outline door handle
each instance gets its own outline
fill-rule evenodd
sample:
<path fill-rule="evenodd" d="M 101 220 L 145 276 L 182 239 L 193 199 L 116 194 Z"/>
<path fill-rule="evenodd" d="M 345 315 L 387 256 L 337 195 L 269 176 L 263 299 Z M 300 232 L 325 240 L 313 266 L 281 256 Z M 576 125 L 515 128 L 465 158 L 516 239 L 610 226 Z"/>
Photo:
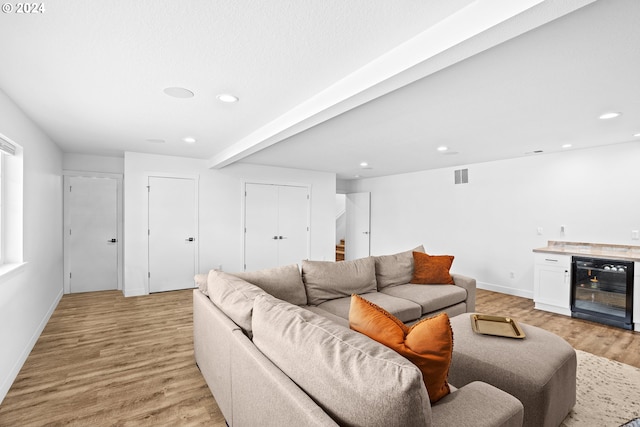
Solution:
<path fill-rule="evenodd" d="M 274 240 L 278 240 L 278 236 L 273 236 L 272 239 Z"/>
<path fill-rule="evenodd" d="M 283 239 L 287 239 L 287 237 L 279 236 L 278 235 L 278 239 L 282 240 Z"/>
<path fill-rule="evenodd" d="M 362 232 L 362 234 L 368 235 L 369 233 L 369 231 L 366 231 Z"/>
<path fill-rule="evenodd" d="M 188 242 L 192 242 L 196 239 L 194 237 L 190 237 L 184 240 Z"/>
<path fill-rule="evenodd" d="M 109 243 L 116 243 L 117 241 L 117 239 L 113 238 L 107 241 Z"/>

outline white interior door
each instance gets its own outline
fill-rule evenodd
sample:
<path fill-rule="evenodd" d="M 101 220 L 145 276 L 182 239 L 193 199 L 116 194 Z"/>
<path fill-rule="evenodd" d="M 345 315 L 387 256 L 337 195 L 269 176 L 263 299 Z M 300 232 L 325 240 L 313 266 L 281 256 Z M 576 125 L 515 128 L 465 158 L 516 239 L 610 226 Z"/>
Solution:
<path fill-rule="evenodd" d="M 308 258 L 309 191 L 307 187 L 289 186 L 279 186 L 278 197 L 278 265 L 300 264 L 302 259 Z"/>
<path fill-rule="evenodd" d="M 246 184 L 245 193 L 245 271 L 253 271 L 278 266 L 278 208 L 277 204 L 278 192 L 278 187 L 274 185 L 256 184 Z"/>
<path fill-rule="evenodd" d="M 245 271 L 252 271 L 296 263 L 308 257 L 309 213 L 308 187 L 247 183 L 245 189 Z"/>
<path fill-rule="evenodd" d="M 196 270 L 197 245 L 196 240 L 197 223 L 196 194 L 196 179 L 168 177 L 150 177 L 148 178 L 149 192 L 148 208 L 149 216 L 148 221 L 149 293 L 191 288 L 195 286 L 193 280 Z"/>
<path fill-rule="evenodd" d="M 73 293 L 106 290 L 114 290 L 118 288 L 118 223 L 117 206 L 118 188 L 117 179 L 67 176 L 65 180 L 65 241 L 68 247 L 64 254 L 68 257 L 65 263 L 67 270 L 65 274 L 68 281 L 68 291 Z"/>
<path fill-rule="evenodd" d="M 360 193 L 351 193 L 346 195 L 346 215 L 347 223 L 346 228 L 345 251 L 345 260 L 352 260 L 369 256 L 370 254 L 370 192 L 362 192 Z"/>

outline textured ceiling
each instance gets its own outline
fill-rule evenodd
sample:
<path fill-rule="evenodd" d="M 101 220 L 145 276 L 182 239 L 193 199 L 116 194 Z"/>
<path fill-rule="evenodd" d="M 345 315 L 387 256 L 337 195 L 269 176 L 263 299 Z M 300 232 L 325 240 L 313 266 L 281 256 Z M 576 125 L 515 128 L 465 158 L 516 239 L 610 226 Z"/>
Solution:
<path fill-rule="evenodd" d="M 571 141 L 578 147 L 627 141 L 640 128 L 638 105 L 639 37 L 640 1 L 634 0 L 483 0 L 425 1 L 339 0 L 261 1 L 255 0 L 121 1 L 58 0 L 46 3 L 44 14 L 0 14 L 0 87 L 66 152 L 121 156 L 124 150 L 210 159 L 214 168 L 239 161 L 335 172 L 342 178 L 381 175 L 519 156 L 533 149 L 556 150 L 559 142 Z M 162 89 L 179 85 L 196 93 L 191 99 L 169 98 Z M 625 112 L 621 119 L 605 124 L 594 119 L 600 112 L 612 109 Z M 215 96 L 229 92 L 241 98 L 237 104 L 221 104 Z M 435 146 L 446 144 L 459 154 L 433 155 Z M 360 161 L 368 161 L 373 169 L 359 170 Z M 181 141 L 187 135 L 198 139 L 194 145 Z M 165 143 L 149 143 L 147 139 L 162 139 Z"/>

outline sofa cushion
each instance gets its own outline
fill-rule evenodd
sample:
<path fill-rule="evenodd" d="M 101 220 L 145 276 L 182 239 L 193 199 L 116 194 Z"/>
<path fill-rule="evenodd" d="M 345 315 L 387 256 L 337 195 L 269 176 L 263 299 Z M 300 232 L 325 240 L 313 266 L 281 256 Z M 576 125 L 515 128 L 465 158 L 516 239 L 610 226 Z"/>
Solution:
<path fill-rule="evenodd" d="M 351 309 L 349 315 L 350 327 L 393 349 L 414 363 L 420 368 L 431 402 L 436 402 L 451 392 L 447 380 L 453 350 L 453 335 L 447 313 L 442 313 L 434 317 L 425 319 L 409 327 L 387 311 L 357 295 L 353 295 L 351 299 Z"/>
<path fill-rule="evenodd" d="M 420 318 L 422 314 L 422 309 L 420 305 L 411 301 L 383 293 L 379 292 L 362 294 L 362 297 L 382 307 L 397 317 L 404 322 L 409 322 Z M 351 301 L 351 296 L 334 299 L 323 302 L 318 307 L 335 315 L 348 320 Z"/>
<path fill-rule="evenodd" d="M 427 286 L 416 284 L 407 284 L 385 288 L 380 292 L 385 294 L 411 301 L 421 306 L 423 315 L 466 301 L 467 296 L 467 291 L 461 287 L 448 285 L 431 285 Z"/>
<path fill-rule="evenodd" d="M 251 335 L 252 329 L 252 315 L 254 299 L 259 295 L 267 294 L 264 290 L 238 277 L 221 271 L 211 270 L 208 276 L 208 289 L 209 297 L 213 303 L 239 326 L 249 335 Z"/>
<path fill-rule="evenodd" d="M 297 264 L 290 265 L 250 272 L 233 273 L 233 275 L 257 286 L 275 297 L 289 302 L 296 305 L 307 305 L 307 299 L 305 289 L 302 280 L 300 270 Z"/>
<path fill-rule="evenodd" d="M 440 255 L 434 256 L 418 252 L 413 252 L 414 264 L 414 272 L 410 283 L 421 284 L 454 284 L 453 278 L 451 276 L 449 271 L 451 267 L 454 257 L 447 255 Z"/>
<path fill-rule="evenodd" d="M 315 261 L 303 260 L 302 265 L 302 275 L 309 305 L 316 305 L 329 300 L 344 297 L 348 297 L 352 294 L 358 294 L 377 291 L 375 271 L 375 262 L 372 257 L 368 257 L 349 261 L 336 262 L 324 261 Z"/>
<path fill-rule="evenodd" d="M 307 310 L 276 299 L 268 295 L 256 297 L 253 314 L 254 345 L 302 389 L 340 425 L 393 426 L 419 426 L 431 425 L 431 409 L 420 371 L 415 365 L 392 350 L 366 337 Z"/>
<path fill-rule="evenodd" d="M 208 296 L 208 273 L 199 273 L 201 274 L 196 274 L 194 277 L 194 281 L 199 290 L 205 295 Z"/>
<path fill-rule="evenodd" d="M 424 253 L 424 247 L 421 245 L 411 250 L 391 255 L 374 256 L 376 278 L 378 291 L 386 287 L 409 283 L 413 277 L 414 265 L 413 252 L 420 252 Z"/>

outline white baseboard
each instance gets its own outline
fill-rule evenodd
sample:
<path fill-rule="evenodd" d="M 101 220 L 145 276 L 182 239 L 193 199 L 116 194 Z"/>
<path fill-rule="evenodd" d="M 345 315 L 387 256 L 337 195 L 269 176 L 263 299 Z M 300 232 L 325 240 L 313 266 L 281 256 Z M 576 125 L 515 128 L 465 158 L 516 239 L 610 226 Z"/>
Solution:
<path fill-rule="evenodd" d="M 478 281 L 476 284 L 477 288 L 492 291 L 510 295 L 527 298 L 528 299 L 533 299 L 533 291 L 528 291 L 520 289 L 516 289 L 508 287 Z"/>
<path fill-rule="evenodd" d="M 38 326 L 21 355 L 14 365 L 8 376 L 4 381 L 0 387 L 0 404 L 1 404 L 22 367 L 26 361 L 30 353 L 60 301 L 63 295 L 63 291 L 62 288 Z"/>

